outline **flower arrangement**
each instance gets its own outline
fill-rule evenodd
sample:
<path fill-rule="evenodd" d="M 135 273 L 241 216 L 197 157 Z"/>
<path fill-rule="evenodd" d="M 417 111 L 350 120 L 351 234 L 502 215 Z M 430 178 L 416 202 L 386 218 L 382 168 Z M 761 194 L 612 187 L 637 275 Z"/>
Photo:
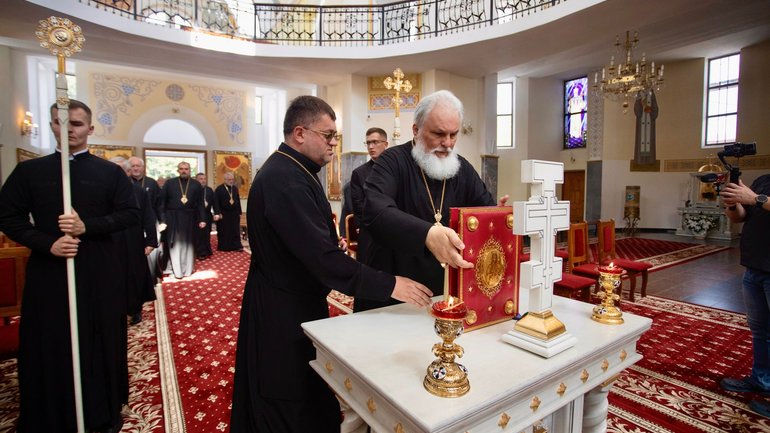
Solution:
<path fill-rule="evenodd" d="M 690 214 L 686 216 L 685 221 L 685 225 L 692 233 L 697 234 L 704 234 L 717 225 L 717 218 L 712 215 L 707 215 L 701 213 L 697 214 Z"/>

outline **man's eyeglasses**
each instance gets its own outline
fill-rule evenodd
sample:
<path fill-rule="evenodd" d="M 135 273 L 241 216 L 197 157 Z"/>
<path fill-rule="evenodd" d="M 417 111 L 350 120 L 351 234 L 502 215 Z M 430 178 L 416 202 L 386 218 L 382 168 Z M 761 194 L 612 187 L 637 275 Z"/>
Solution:
<path fill-rule="evenodd" d="M 341 135 L 336 131 L 325 132 L 303 127 L 303 129 L 317 133 L 325 139 L 327 143 L 330 143 L 335 138 L 338 142 L 341 138 Z"/>
<path fill-rule="evenodd" d="M 378 145 L 379 143 L 383 143 L 387 141 L 384 140 L 369 140 L 371 141 L 366 141 L 363 143 L 367 146 L 366 147 Z"/>

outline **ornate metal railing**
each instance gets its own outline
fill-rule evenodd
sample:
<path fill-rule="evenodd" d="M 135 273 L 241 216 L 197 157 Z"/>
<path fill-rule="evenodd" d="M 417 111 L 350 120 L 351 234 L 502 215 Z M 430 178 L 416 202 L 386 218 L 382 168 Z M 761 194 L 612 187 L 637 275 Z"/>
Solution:
<path fill-rule="evenodd" d="M 242 0 L 78 0 L 84 3 L 108 10 L 133 19 L 183 29 L 205 31 L 219 35 L 281 45 L 332 46 L 362 46 L 392 44 L 431 38 L 509 22 L 559 4 L 567 0 L 410 0 L 383 5 L 365 6 L 309 6 L 253 3 Z"/>

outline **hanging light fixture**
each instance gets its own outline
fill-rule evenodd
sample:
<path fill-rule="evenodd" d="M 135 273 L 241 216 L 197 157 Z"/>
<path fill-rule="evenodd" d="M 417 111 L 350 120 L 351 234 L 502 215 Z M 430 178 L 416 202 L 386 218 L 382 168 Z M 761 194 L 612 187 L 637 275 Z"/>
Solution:
<path fill-rule="evenodd" d="M 596 94 L 613 101 L 622 100 L 623 113 L 627 112 L 630 101 L 641 98 L 646 98 L 652 92 L 661 88 L 663 84 L 664 65 L 660 65 L 657 69 L 654 61 L 648 65 L 644 52 L 640 62 L 635 62 L 632 57 L 632 51 L 636 49 L 639 41 L 638 32 L 634 32 L 633 40 L 630 36 L 630 32 L 626 31 L 625 43 L 621 43 L 617 35 L 615 45 L 619 52 L 625 52 L 625 61 L 615 64 L 615 56 L 611 56 L 610 66 L 602 68 L 600 80 L 599 73 L 595 71 L 593 89 Z"/>

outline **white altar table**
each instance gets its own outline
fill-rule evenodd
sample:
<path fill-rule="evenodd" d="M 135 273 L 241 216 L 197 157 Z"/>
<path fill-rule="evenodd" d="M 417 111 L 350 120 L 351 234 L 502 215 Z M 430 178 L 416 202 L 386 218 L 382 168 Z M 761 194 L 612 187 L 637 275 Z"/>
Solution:
<path fill-rule="evenodd" d="M 311 364 L 321 377 L 378 433 L 457 432 L 519 432 L 550 416 L 551 432 L 598 432 L 606 430 L 607 394 L 616 375 L 642 358 L 636 351 L 637 339 L 652 325 L 650 319 L 625 313 L 623 325 L 604 325 L 590 319 L 592 305 L 556 296 L 554 300 L 553 312 L 579 341 L 575 346 L 547 360 L 503 342 L 501 336 L 513 328 L 513 322 L 505 322 L 465 334 L 454 342 L 465 348 L 465 355 L 457 360 L 468 368 L 471 390 L 460 398 L 441 398 L 426 392 L 422 383 L 428 365 L 433 361 L 432 346 L 441 340 L 433 331 L 433 319 L 426 310 L 405 304 L 343 316 L 304 323 L 302 327 L 317 348 L 317 357 Z"/>

